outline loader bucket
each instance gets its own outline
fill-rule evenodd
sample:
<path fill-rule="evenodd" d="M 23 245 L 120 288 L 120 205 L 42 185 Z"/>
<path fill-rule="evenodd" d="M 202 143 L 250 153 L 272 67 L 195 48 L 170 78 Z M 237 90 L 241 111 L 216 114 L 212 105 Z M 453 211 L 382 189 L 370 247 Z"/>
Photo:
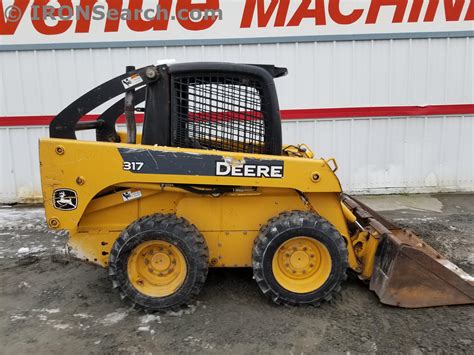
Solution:
<path fill-rule="evenodd" d="M 374 268 L 370 283 L 370 289 L 376 293 L 382 303 L 407 308 L 416 308 L 449 305 L 470 304 L 474 303 L 474 278 L 459 268 L 441 255 L 412 232 L 397 227 L 359 201 L 344 194 L 342 200 L 358 218 L 378 232 L 381 237 L 376 253 Z"/>

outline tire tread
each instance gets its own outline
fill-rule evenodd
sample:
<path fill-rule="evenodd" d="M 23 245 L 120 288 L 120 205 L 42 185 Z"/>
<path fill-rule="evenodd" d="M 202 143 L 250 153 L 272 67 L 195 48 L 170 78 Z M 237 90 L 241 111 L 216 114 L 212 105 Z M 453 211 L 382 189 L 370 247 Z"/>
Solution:
<path fill-rule="evenodd" d="M 111 279 L 113 288 L 119 290 L 120 298 L 130 306 L 147 312 L 162 311 L 177 311 L 185 307 L 195 299 L 201 290 L 207 277 L 209 252 L 204 238 L 197 228 L 186 220 L 173 214 L 154 214 L 141 217 L 127 227 L 120 235 L 115 242 L 110 252 L 109 259 L 109 268 L 108 273 Z M 176 293 L 178 297 L 177 303 L 166 307 L 160 307 L 159 303 L 159 298 L 155 298 L 155 303 L 152 297 L 143 296 L 137 291 L 136 297 L 132 297 L 124 292 L 123 288 L 125 280 L 120 279 L 117 269 L 118 260 L 121 256 L 121 251 L 124 245 L 133 238 L 138 238 L 142 233 L 148 231 L 165 231 L 173 235 L 178 235 L 190 249 L 196 263 L 196 268 L 197 274 L 189 292 L 182 292 Z M 147 299 L 146 303 L 137 302 L 137 299 Z"/>
<path fill-rule="evenodd" d="M 348 256 L 347 249 L 344 238 L 340 234 L 327 220 L 322 217 L 311 212 L 294 210 L 280 213 L 279 215 L 272 218 L 262 227 L 259 234 L 254 243 L 253 256 L 253 262 L 254 278 L 263 294 L 275 303 L 283 305 L 298 306 L 305 304 L 316 306 L 320 305 L 322 301 L 329 302 L 334 298 L 334 294 L 338 293 L 341 289 L 341 283 L 347 279 Z M 290 295 L 280 293 L 274 288 L 266 277 L 263 271 L 263 259 L 265 250 L 275 237 L 284 231 L 299 227 L 305 227 L 319 230 L 334 242 L 335 242 L 340 255 L 339 268 L 336 279 L 330 290 L 319 299 L 315 299 L 309 302 L 302 303 L 298 298 L 297 294 Z"/>

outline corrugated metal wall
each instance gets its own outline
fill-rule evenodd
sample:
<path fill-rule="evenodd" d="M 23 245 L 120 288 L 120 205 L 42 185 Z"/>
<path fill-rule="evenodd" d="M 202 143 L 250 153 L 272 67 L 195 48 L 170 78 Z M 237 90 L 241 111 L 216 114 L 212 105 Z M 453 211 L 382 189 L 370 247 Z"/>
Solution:
<path fill-rule="evenodd" d="M 300 109 L 307 108 L 465 104 L 474 102 L 473 63 L 474 46 L 471 38 L 356 41 L 176 47 L 0 52 L 0 116 L 54 115 L 83 93 L 123 71 L 128 64 L 139 66 L 154 63 L 157 59 L 173 58 L 179 61 L 227 61 L 252 63 L 272 63 L 289 68 L 289 76 L 277 80 L 281 109 Z M 346 190 L 353 191 L 390 192 L 406 191 L 474 190 L 473 166 L 474 162 L 474 125 L 472 116 L 457 116 L 435 117 L 413 117 L 330 119 L 285 121 L 283 127 L 285 142 L 306 142 L 314 148 L 318 156 L 336 157 L 340 167 L 339 175 Z M 46 127 L 0 127 L 0 202 L 10 202 L 40 195 L 37 149 L 37 138 L 48 136 Z"/>
<path fill-rule="evenodd" d="M 288 143 L 305 142 L 313 148 L 317 157 L 336 157 L 339 167 L 338 175 L 345 190 L 353 192 L 387 193 L 404 192 L 465 191 L 472 191 L 474 184 L 474 116 L 454 116 L 434 117 L 360 118 L 329 120 L 299 120 L 283 122 L 283 131 L 284 141 Z M 23 128 L 14 127 L 0 129 L 0 155 L 3 167 L 0 173 L 0 202 L 25 201 L 41 198 L 41 189 L 39 178 L 37 140 L 48 135 L 47 127 L 35 127 Z M 94 134 L 80 132 L 78 136 L 82 139 L 94 139 Z"/>
<path fill-rule="evenodd" d="M 173 58 L 180 62 L 191 61 L 226 61 L 250 63 L 269 63 L 288 67 L 289 76 L 276 80 L 282 109 L 299 108 L 371 106 L 473 103 L 473 38 L 442 38 L 437 39 L 384 40 L 298 43 L 173 47 L 145 48 L 80 49 L 62 50 L 0 52 L 0 94 L 0 116 L 55 114 L 83 93 L 124 71 L 126 65 L 144 66 L 165 58 Z"/>
<path fill-rule="evenodd" d="M 304 141 L 310 142 L 317 156 L 336 157 L 340 169 L 337 173 L 345 190 L 356 192 L 384 193 L 391 192 L 420 192 L 473 190 L 474 182 L 474 116 L 449 116 L 437 117 L 362 118 L 338 120 L 323 120 L 286 122 L 284 126 L 285 134 L 285 141 L 293 142 Z"/>

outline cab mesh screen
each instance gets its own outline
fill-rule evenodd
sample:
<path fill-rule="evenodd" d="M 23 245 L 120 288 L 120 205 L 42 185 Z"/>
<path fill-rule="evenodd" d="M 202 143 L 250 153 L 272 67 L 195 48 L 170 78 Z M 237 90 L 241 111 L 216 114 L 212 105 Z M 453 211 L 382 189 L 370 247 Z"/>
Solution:
<path fill-rule="evenodd" d="M 173 116 L 172 136 L 175 146 L 208 149 L 254 153 L 264 153 L 265 131 L 264 116 L 262 112 L 262 97 L 259 82 L 253 79 L 239 76 L 232 77 L 226 74 L 225 76 L 179 76 L 173 78 L 172 108 Z"/>

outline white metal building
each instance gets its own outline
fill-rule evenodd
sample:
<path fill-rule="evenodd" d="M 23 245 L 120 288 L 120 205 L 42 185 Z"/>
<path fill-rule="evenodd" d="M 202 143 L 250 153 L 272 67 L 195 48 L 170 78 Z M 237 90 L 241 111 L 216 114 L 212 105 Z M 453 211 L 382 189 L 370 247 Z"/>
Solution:
<path fill-rule="evenodd" d="M 125 42 L 68 42 L 66 33 L 59 42 L 39 43 L 34 37 L 29 43 L 23 35 L 18 41 L 0 36 L 0 204 L 41 198 L 37 144 L 39 137 L 48 137 L 48 121 L 75 99 L 95 86 L 123 72 L 126 65 L 144 66 L 165 58 L 173 58 L 180 62 L 193 61 L 224 61 L 250 63 L 268 63 L 289 68 L 289 76 L 276 80 L 283 120 L 283 136 L 286 143 L 305 142 L 315 150 L 317 156 L 335 157 L 340 168 L 338 175 L 346 191 L 375 193 L 453 191 L 474 191 L 474 75 L 473 71 L 474 35 L 473 21 L 468 19 L 468 1 L 459 19 L 462 24 L 458 31 L 447 29 L 450 24 L 436 23 L 437 30 L 413 32 L 410 28 L 402 33 L 392 29 L 381 34 L 371 29 L 360 34 L 316 35 L 312 24 L 313 35 L 297 36 L 262 35 L 262 29 L 255 29 L 256 35 L 247 35 L 252 28 L 231 38 L 208 38 L 200 41 L 184 40 Z M 383 9 L 390 20 L 394 9 Z M 81 137 L 93 139 L 93 131 Z"/>

